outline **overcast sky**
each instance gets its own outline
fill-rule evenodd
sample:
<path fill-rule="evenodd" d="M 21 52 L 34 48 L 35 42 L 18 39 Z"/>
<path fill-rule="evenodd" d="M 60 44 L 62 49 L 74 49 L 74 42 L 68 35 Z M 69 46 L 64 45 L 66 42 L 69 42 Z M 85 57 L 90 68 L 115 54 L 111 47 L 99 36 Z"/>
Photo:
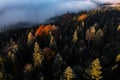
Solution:
<path fill-rule="evenodd" d="M 72 12 L 76 12 L 82 10 L 89 9 L 97 7 L 96 3 L 103 3 L 107 2 L 111 3 L 120 2 L 120 0 L 0 0 L 0 26 L 5 24 L 7 25 L 18 22 L 22 21 L 29 22 L 43 22 L 51 17 L 55 16 L 56 15 L 62 14 L 68 11 Z"/>

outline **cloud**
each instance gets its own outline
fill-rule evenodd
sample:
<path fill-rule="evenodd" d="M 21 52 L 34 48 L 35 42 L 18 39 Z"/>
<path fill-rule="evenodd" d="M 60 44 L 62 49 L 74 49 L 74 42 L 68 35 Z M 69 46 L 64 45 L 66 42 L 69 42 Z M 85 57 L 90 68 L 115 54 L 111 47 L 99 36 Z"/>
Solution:
<path fill-rule="evenodd" d="M 104 3 L 108 2 L 111 3 L 120 3 L 120 0 L 97 0 Z"/>
<path fill-rule="evenodd" d="M 109 1 L 111 2 L 114 0 L 48 0 L 50 1 L 46 0 L 0 0 L 0 26 L 5 24 L 8 25 L 14 23 L 20 22 L 21 21 L 28 22 L 39 23 L 43 22 L 51 17 L 55 16 L 56 15 L 62 14 L 68 11 L 71 12 L 76 12 L 80 10 L 95 8 L 97 5 L 92 1 L 95 1 L 99 3 L 103 3 L 103 1 L 105 2 Z"/>

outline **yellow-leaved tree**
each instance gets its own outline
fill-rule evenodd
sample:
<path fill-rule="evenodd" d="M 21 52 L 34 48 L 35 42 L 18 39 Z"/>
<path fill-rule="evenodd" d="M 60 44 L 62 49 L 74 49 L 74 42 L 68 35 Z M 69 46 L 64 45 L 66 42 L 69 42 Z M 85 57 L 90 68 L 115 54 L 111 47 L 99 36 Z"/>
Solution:
<path fill-rule="evenodd" d="M 52 49 L 52 47 L 56 47 L 56 42 L 54 37 L 51 32 L 49 32 L 50 36 L 50 41 L 49 45 Z"/>
<path fill-rule="evenodd" d="M 103 33 L 102 29 L 100 29 L 96 32 L 95 37 L 95 39 L 98 40 L 102 37 L 103 37 L 104 33 Z"/>
<path fill-rule="evenodd" d="M 100 63 L 100 60 L 98 58 L 94 60 L 86 71 L 89 76 L 93 79 L 96 80 L 100 80 L 102 78 L 101 73 L 102 75 L 102 70 L 101 72 L 102 67 Z"/>
<path fill-rule="evenodd" d="M 117 69 L 119 64 L 117 63 L 120 62 L 120 54 L 119 54 L 115 57 L 115 61 L 117 62 L 113 67 L 112 65 L 112 70 L 116 69 L 116 67 Z"/>
<path fill-rule="evenodd" d="M 28 35 L 28 40 L 27 40 L 29 45 L 30 44 L 33 42 L 34 38 L 33 34 L 31 33 L 33 32 L 29 32 Z"/>
<path fill-rule="evenodd" d="M 41 65 L 44 58 L 44 56 L 42 51 L 39 47 L 39 44 L 36 42 L 35 41 L 34 50 L 33 56 L 34 66 L 38 66 Z"/>
<path fill-rule="evenodd" d="M 119 62 L 120 60 L 120 54 L 118 54 L 116 58 L 116 62 Z"/>
<path fill-rule="evenodd" d="M 73 43 L 76 43 L 78 39 L 78 33 L 77 35 L 78 31 L 78 27 L 79 28 L 78 26 L 73 35 L 73 40 L 72 38 Z"/>
<path fill-rule="evenodd" d="M 64 74 L 65 80 L 74 80 L 72 79 L 76 77 L 75 76 L 74 72 L 70 66 L 68 66 L 65 71 Z"/>
<path fill-rule="evenodd" d="M 95 26 L 94 26 L 90 27 L 90 28 L 86 30 L 86 37 L 85 37 L 87 41 L 93 40 L 95 36 L 96 30 L 95 31 Z"/>
<path fill-rule="evenodd" d="M 97 31 L 95 35 L 93 44 L 98 50 L 101 46 L 102 48 L 103 40 L 104 33 L 102 29 L 101 29 L 97 30 Z"/>
<path fill-rule="evenodd" d="M 118 31 L 120 31 L 120 25 L 118 25 L 117 30 Z"/>
<path fill-rule="evenodd" d="M 0 56 L 0 80 L 6 80 L 5 77 L 6 77 L 5 72 L 4 66 L 5 67 L 3 63 L 4 63 L 4 59 Z"/>

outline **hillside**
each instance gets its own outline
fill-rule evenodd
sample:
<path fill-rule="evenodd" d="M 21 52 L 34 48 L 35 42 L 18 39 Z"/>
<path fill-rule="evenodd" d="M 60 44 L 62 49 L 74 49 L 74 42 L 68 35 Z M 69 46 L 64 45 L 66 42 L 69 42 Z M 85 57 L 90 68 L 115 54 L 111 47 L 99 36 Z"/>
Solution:
<path fill-rule="evenodd" d="M 90 11 L 85 11 L 77 13 L 67 13 L 61 16 L 56 17 L 51 19 L 55 19 L 50 23 L 42 24 L 34 26 L 30 28 L 15 29 L 6 31 L 2 33 L 0 33 L 0 80 L 109 80 L 120 80 L 120 14 L 120 10 L 117 8 L 106 8 L 104 7 L 102 8 Z"/>

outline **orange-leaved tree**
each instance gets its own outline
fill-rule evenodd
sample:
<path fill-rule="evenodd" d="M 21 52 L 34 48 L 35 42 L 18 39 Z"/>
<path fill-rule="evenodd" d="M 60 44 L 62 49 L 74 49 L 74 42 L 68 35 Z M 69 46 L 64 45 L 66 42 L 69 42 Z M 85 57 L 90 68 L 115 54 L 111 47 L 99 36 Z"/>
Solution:
<path fill-rule="evenodd" d="M 36 30 L 35 35 L 36 37 L 39 36 L 43 38 L 49 36 L 49 32 L 52 32 L 53 33 L 58 30 L 58 27 L 54 25 L 48 25 L 44 26 L 46 25 L 42 25 Z"/>
<path fill-rule="evenodd" d="M 81 21 L 85 20 L 86 19 L 88 15 L 87 14 L 83 14 L 79 16 L 77 20 L 78 22 Z"/>

